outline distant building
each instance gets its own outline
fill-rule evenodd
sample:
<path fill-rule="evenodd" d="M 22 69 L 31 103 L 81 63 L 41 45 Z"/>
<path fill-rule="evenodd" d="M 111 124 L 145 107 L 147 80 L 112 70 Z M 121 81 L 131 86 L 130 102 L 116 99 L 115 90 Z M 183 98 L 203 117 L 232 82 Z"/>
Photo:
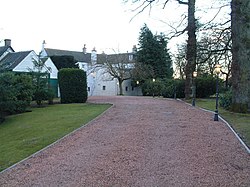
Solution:
<path fill-rule="evenodd" d="M 87 51 L 86 45 L 84 45 L 82 52 L 76 51 L 63 50 L 47 48 L 43 45 L 41 53 L 41 57 L 64 56 L 73 56 L 76 61 L 76 63 L 80 69 L 82 69 L 86 72 L 87 76 L 87 86 L 89 96 L 111 96 L 118 95 L 119 91 L 118 80 L 114 78 L 108 73 L 104 63 L 108 61 L 112 62 L 115 65 L 117 63 L 115 59 L 117 54 L 108 55 L 104 53 L 98 54 L 94 47 L 90 54 Z M 137 87 L 133 87 L 131 83 L 131 79 L 127 79 L 122 83 L 123 95 L 141 95 L 141 90 Z M 134 55 L 136 51 L 136 47 L 134 45 L 132 53 L 122 53 L 117 55 L 121 56 L 122 55 L 128 69 L 132 68 L 134 59 Z"/>

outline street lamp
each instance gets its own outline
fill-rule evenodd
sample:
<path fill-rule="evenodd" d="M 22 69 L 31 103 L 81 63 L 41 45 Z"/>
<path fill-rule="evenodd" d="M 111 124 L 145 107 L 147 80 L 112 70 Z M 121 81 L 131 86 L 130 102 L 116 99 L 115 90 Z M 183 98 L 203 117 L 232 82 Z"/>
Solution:
<path fill-rule="evenodd" d="M 136 81 L 137 89 L 136 87 L 137 91 L 137 97 L 138 95 L 139 83 L 139 81 Z"/>
<path fill-rule="evenodd" d="M 195 106 L 196 92 L 196 87 L 195 78 L 197 77 L 197 73 L 195 70 L 193 73 L 193 80 L 192 93 L 193 98 L 192 101 L 192 106 Z"/>
<path fill-rule="evenodd" d="M 218 101 L 219 91 L 218 86 L 219 74 L 221 70 L 221 65 L 217 64 L 216 63 L 215 68 L 214 72 L 215 72 L 217 76 L 216 83 L 216 108 L 214 116 L 214 121 L 218 121 Z"/>
<path fill-rule="evenodd" d="M 152 82 L 153 80 L 153 96 L 154 98 L 154 93 L 155 89 L 154 91 L 154 85 L 155 79 L 153 78 Z"/>

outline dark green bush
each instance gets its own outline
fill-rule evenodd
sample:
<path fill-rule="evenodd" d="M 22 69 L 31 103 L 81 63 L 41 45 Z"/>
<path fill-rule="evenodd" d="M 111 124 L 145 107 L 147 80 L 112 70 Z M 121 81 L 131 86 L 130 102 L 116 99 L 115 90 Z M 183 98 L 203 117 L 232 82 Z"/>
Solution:
<path fill-rule="evenodd" d="M 232 91 L 230 90 L 226 92 L 225 93 L 220 95 L 220 99 L 219 102 L 220 106 L 227 110 L 229 110 L 231 108 L 232 102 Z"/>
<path fill-rule="evenodd" d="M 11 114 L 18 113 L 26 111 L 27 107 L 29 106 L 32 99 L 33 90 L 32 81 L 31 77 L 27 75 L 23 74 L 16 74 L 12 72 L 7 72 L 5 73 L 1 73 L 0 78 L 0 121 L 3 121 L 5 116 Z"/>
<path fill-rule="evenodd" d="M 35 90 L 33 98 L 36 102 L 38 106 L 41 106 L 43 101 L 44 101 L 48 100 L 50 105 L 51 103 L 52 105 L 54 96 L 53 90 L 46 88 L 43 89 L 39 89 Z"/>
<path fill-rule="evenodd" d="M 58 74 L 58 78 L 60 90 L 61 98 L 61 103 L 82 103 L 86 102 L 87 98 L 87 87 L 86 72 L 83 71 L 83 70 L 72 68 L 64 68 L 60 70 Z"/>
<path fill-rule="evenodd" d="M 185 86 L 185 80 L 173 79 L 157 79 L 154 83 L 152 80 L 148 80 L 143 83 L 142 87 L 142 91 L 144 96 L 151 96 L 155 95 L 156 96 L 162 96 L 166 98 L 174 98 L 175 95 L 175 93 L 177 98 L 184 98 L 185 96 L 184 92 Z"/>
<path fill-rule="evenodd" d="M 32 80 L 31 76 L 26 74 L 19 74 L 15 76 L 16 78 L 15 88 L 16 88 L 18 93 L 17 94 L 17 100 L 15 110 L 16 113 L 25 112 L 26 109 L 30 104 L 32 100 L 32 96 L 34 91 L 33 90 L 34 86 L 33 88 Z"/>
<path fill-rule="evenodd" d="M 195 79 L 196 87 L 196 97 L 199 98 L 206 98 L 210 96 L 215 94 L 216 92 L 216 78 L 211 75 L 204 75 L 200 77 L 198 77 Z M 222 87 L 222 82 L 220 78 L 219 80 L 220 88 Z"/>
<path fill-rule="evenodd" d="M 33 82 L 34 90 L 33 100 L 37 103 L 38 106 L 41 106 L 43 101 L 44 101 L 48 100 L 50 104 L 52 99 L 53 101 L 54 96 L 55 95 L 51 93 L 54 91 L 50 88 L 49 87 L 49 75 L 47 73 L 33 72 L 31 73 Z"/>
<path fill-rule="evenodd" d="M 176 98 L 184 98 L 185 96 L 184 92 L 185 86 L 185 80 L 177 79 L 165 79 L 163 80 L 165 85 L 163 93 L 163 97 L 170 98 L 174 98 L 176 93 Z"/>
<path fill-rule="evenodd" d="M 152 80 L 148 80 L 143 83 L 142 88 L 142 92 L 144 96 L 161 96 L 162 94 L 164 89 L 164 85 L 162 81 L 157 79 L 154 83 Z"/>
<path fill-rule="evenodd" d="M 77 66 L 76 63 L 77 61 L 73 58 L 75 57 L 71 56 L 64 55 L 62 56 L 52 56 L 50 57 L 53 62 L 57 68 L 59 70 L 65 68 L 78 68 L 78 64 Z"/>

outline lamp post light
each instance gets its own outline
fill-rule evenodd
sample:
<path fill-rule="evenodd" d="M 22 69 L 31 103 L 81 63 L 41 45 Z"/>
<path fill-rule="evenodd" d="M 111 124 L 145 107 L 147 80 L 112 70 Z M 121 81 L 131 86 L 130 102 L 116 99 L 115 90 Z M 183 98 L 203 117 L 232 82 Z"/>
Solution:
<path fill-rule="evenodd" d="M 193 95 L 192 102 L 192 106 L 195 106 L 196 92 L 196 87 L 195 78 L 197 77 L 197 73 L 195 70 L 193 73 L 193 79 L 192 92 L 192 97 Z"/>
<path fill-rule="evenodd" d="M 218 121 L 218 102 L 219 90 L 218 86 L 219 88 L 218 82 L 219 78 L 219 74 L 221 70 L 221 65 L 217 64 L 215 66 L 215 70 L 214 70 L 217 76 L 216 81 L 216 107 L 214 117 L 214 121 Z"/>
<path fill-rule="evenodd" d="M 139 81 L 136 81 L 137 89 L 137 97 L 138 95 L 139 85 Z"/>
<path fill-rule="evenodd" d="M 154 91 L 154 85 L 155 79 L 153 78 L 152 82 L 153 80 L 153 96 L 154 98 L 154 93 L 155 89 Z"/>

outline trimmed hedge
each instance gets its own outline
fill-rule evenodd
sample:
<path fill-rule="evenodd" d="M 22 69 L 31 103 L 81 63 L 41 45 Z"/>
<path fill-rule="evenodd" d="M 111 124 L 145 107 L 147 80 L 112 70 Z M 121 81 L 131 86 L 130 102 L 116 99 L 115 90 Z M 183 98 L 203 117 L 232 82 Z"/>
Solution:
<path fill-rule="evenodd" d="M 184 98 L 185 96 L 184 92 L 185 86 L 185 80 L 175 79 L 156 79 L 156 81 L 154 83 L 152 80 L 148 80 L 143 83 L 142 87 L 142 91 L 144 96 L 153 96 L 151 95 L 158 96 L 162 96 L 166 98 L 174 98 L 175 93 L 176 95 L 176 97 L 179 98 Z"/>
<path fill-rule="evenodd" d="M 82 70 L 74 68 L 64 68 L 60 70 L 59 69 L 58 76 L 59 85 L 61 97 L 61 103 L 82 103 L 86 102 L 87 98 L 87 87 L 86 72 L 85 72 Z"/>
<path fill-rule="evenodd" d="M 184 93 L 185 87 L 185 80 L 177 79 L 158 79 L 154 82 L 151 81 L 153 80 L 148 80 L 143 83 L 142 88 L 143 95 L 152 96 L 153 94 L 156 96 L 162 96 L 168 98 L 174 98 L 175 94 L 177 98 L 184 98 L 185 96 L 185 91 Z M 216 93 L 216 78 L 210 75 L 204 75 L 195 79 L 196 89 L 196 97 L 199 98 L 207 98 Z M 223 86 L 222 81 L 223 80 L 219 79 L 219 90 L 224 90 Z"/>

